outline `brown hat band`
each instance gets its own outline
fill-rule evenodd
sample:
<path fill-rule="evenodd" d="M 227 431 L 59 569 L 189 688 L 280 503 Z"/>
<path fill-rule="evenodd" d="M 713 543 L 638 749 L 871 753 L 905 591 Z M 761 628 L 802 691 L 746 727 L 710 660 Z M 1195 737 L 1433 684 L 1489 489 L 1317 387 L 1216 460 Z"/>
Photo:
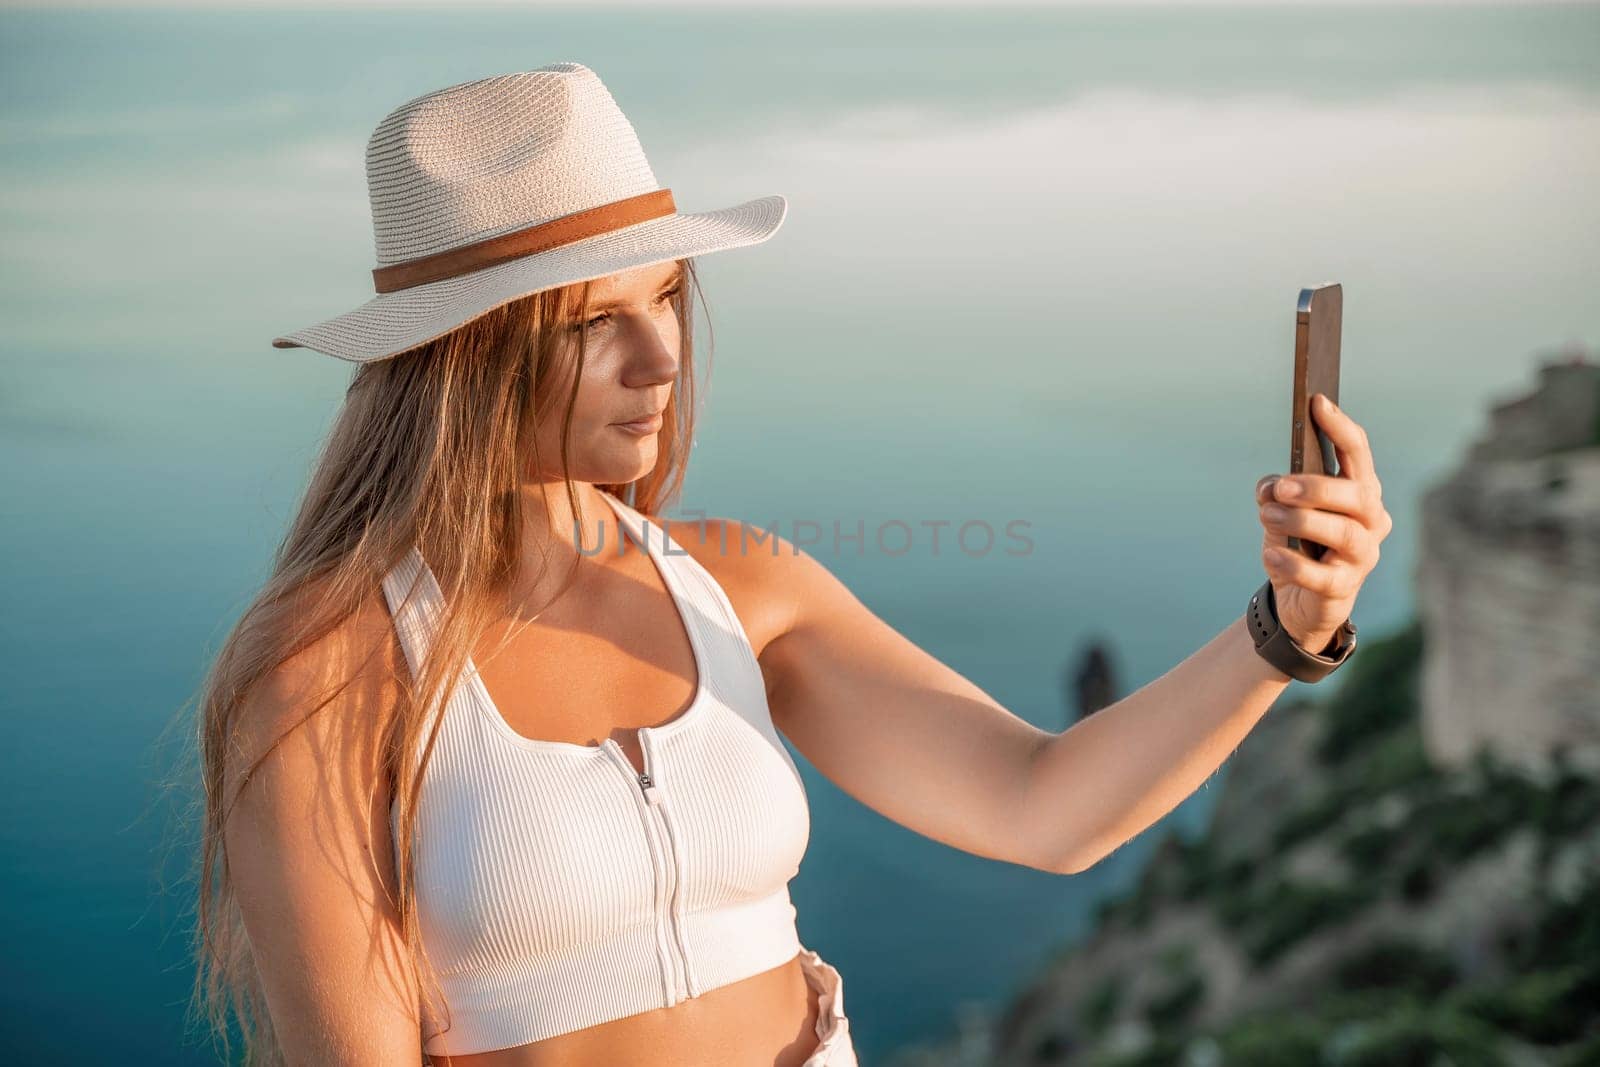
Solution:
<path fill-rule="evenodd" d="M 676 208 L 670 189 L 660 189 L 563 216 L 528 227 L 434 254 L 374 269 L 373 274 L 377 293 L 386 293 L 456 276 L 674 213 Z"/>

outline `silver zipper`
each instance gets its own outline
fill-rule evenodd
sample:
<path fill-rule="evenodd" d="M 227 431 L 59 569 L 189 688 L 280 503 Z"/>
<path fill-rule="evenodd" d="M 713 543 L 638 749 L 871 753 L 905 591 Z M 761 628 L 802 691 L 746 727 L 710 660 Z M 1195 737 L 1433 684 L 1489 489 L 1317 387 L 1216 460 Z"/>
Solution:
<path fill-rule="evenodd" d="M 656 763 L 653 736 L 647 727 L 639 731 L 646 770 L 641 782 L 648 800 L 654 805 L 669 840 L 669 854 L 671 858 L 672 886 L 669 898 L 670 918 L 679 951 L 683 985 L 682 992 L 684 999 L 699 995 L 698 983 L 693 980 L 681 919 L 682 891 L 682 862 L 676 833 L 668 817 L 664 794 L 660 787 L 648 773 L 650 767 Z"/>
<path fill-rule="evenodd" d="M 664 850 L 669 878 L 668 887 L 664 893 L 669 937 L 669 957 L 672 963 L 673 1004 L 685 998 L 684 960 L 686 956 L 675 920 L 675 902 L 677 891 L 678 875 L 676 854 L 671 842 L 670 830 L 665 832 Z M 662 826 L 665 831 L 662 804 L 662 791 L 647 770 L 636 775 L 649 809 L 653 809 L 663 820 Z M 677 947 L 677 955 L 671 950 L 674 943 Z M 647 753 L 644 760 L 649 767 L 649 757 Z"/>
<path fill-rule="evenodd" d="M 605 743 L 615 752 L 620 764 L 636 781 L 646 805 L 644 814 L 648 820 L 652 811 L 657 813 L 659 829 L 652 832 L 659 844 L 665 835 L 665 864 L 672 882 L 665 893 L 657 891 L 658 913 L 664 896 L 669 936 L 667 950 L 670 974 L 668 983 L 671 987 L 670 1006 L 698 993 L 698 983 L 692 983 L 688 973 L 688 956 L 678 919 L 679 879 L 680 864 L 677 850 L 676 837 L 667 821 L 663 805 L 664 795 L 660 786 L 649 772 L 652 762 L 647 727 L 639 731 L 646 769 L 643 773 L 635 770 L 615 740 L 608 737 Z"/>
<path fill-rule="evenodd" d="M 684 993 L 686 998 L 698 996 L 700 992 L 698 984 L 694 977 L 684 938 L 681 900 L 682 902 L 681 879 L 682 865 L 675 856 L 673 890 L 673 918 L 683 969 Z M 676 834 L 667 819 L 665 806 L 657 808 L 676 850 Z"/>
<path fill-rule="evenodd" d="M 675 955 L 670 938 L 663 940 L 661 936 L 660 916 L 665 896 L 665 889 L 660 872 L 655 873 L 655 907 L 657 919 L 656 936 L 658 952 L 662 955 L 663 987 L 668 1007 L 677 1002 L 678 990 Z M 639 801 L 648 801 L 651 782 L 647 774 L 641 775 L 633 769 L 632 764 L 614 739 L 608 738 L 601 745 L 615 754 L 615 763 L 639 783 Z M 651 806 L 647 803 L 641 803 L 641 816 L 645 824 L 652 860 L 657 851 L 667 851 L 650 816 Z M 670 869 L 672 861 L 670 855 L 662 862 Z"/>

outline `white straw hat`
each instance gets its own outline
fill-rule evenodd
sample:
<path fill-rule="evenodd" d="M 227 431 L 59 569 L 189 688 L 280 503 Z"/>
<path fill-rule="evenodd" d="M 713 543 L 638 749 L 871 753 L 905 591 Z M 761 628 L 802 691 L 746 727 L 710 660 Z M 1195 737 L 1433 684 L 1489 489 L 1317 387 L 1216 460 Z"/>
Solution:
<path fill-rule="evenodd" d="M 354 363 L 385 359 L 435 338 L 507 302 L 528 294 L 637 267 L 760 243 L 775 234 L 787 213 L 787 199 L 774 194 L 708 212 L 678 213 L 671 191 L 659 185 L 632 126 L 595 72 L 577 62 L 561 62 L 533 70 L 466 82 L 429 93 L 403 104 L 380 122 L 368 142 L 366 166 L 376 246 L 375 297 L 352 311 L 273 339 L 275 348 L 307 347 Z"/>

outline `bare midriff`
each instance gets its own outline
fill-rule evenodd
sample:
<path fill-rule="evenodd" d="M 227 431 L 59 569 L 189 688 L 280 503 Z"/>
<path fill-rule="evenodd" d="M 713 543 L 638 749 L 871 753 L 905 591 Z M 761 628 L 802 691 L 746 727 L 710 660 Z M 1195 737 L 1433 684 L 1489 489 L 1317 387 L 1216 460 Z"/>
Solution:
<path fill-rule="evenodd" d="M 819 1010 L 817 994 L 807 982 L 799 954 L 782 965 L 667 1007 L 640 1013 L 524 1045 L 479 1053 L 451 1056 L 431 1055 L 431 1063 L 445 1067 L 583 1067 L 646 1062 L 655 1067 L 744 1067 L 757 1064 L 779 1067 L 800 1067 L 820 1043 L 816 1031 Z"/>

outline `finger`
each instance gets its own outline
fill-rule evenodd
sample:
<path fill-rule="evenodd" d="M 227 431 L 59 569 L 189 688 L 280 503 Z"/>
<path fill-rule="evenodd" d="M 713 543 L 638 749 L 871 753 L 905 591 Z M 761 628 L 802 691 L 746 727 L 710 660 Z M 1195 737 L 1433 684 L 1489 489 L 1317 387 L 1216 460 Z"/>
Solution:
<path fill-rule="evenodd" d="M 1264 555 L 1264 564 L 1270 577 L 1278 583 L 1293 584 L 1330 600 L 1341 601 L 1353 598 L 1359 590 L 1361 582 L 1361 572 L 1350 564 L 1326 555 L 1320 560 L 1313 560 L 1303 554 L 1287 548 L 1279 548 Z"/>
<path fill-rule="evenodd" d="M 1288 546 L 1287 535 L 1263 522 L 1262 527 L 1263 531 L 1262 552 L 1264 557 L 1272 548 L 1278 548 L 1290 551 L 1295 551 Z"/>
<path fill-rule="evenodd" d="M 1272 488 L 1272 499 L 1282 503 L 1351 515 L 1359 518 L 1370 527 L 1378 525 L 1383 510 L 1381 506 L 1381 487 L 1374 478 L 1358 480 L 1347 477 L 1315 474 L 1297 474 L 1280 477 Z"/>
<path fill-rule="evenodd" d="M 1376 559 L 1376 537 L 1362 522 L 1349 516 L 1311 508 L 1267 505 L 1261 509 L 1261 522 L 1268 531 L 1312 541 L 1325 546 L 1344 561 L 1366 568 Z M 1274 507 L 1282 509 L 1278 516 L 1273 513 Z"/>
<path fill-rule="evenodd" d="M 1318 425 L 1329 437 L 1334 445 L 1342 476 L 1357 479 L 1376 476 L 1369 443 L 1364 429 L 1346 414 L 1323 393 L 1317 393 L 1313 399 L 1313 417 Z"/>
<path fill-rule="evenodd" d="M 1256 483 L 1255 496 L 1258 509 L 1258 518 L 1260 508 L 1271 501 L 1275 484 L 1283 476 L 1273 473 L 1261 477 Z M 1262 548 L 1263 554 L 1273 547 L 1288 548 L 1286 536 L 1278 531 L 1268 527 L 1263 523 L 1263 541 Z"/>

